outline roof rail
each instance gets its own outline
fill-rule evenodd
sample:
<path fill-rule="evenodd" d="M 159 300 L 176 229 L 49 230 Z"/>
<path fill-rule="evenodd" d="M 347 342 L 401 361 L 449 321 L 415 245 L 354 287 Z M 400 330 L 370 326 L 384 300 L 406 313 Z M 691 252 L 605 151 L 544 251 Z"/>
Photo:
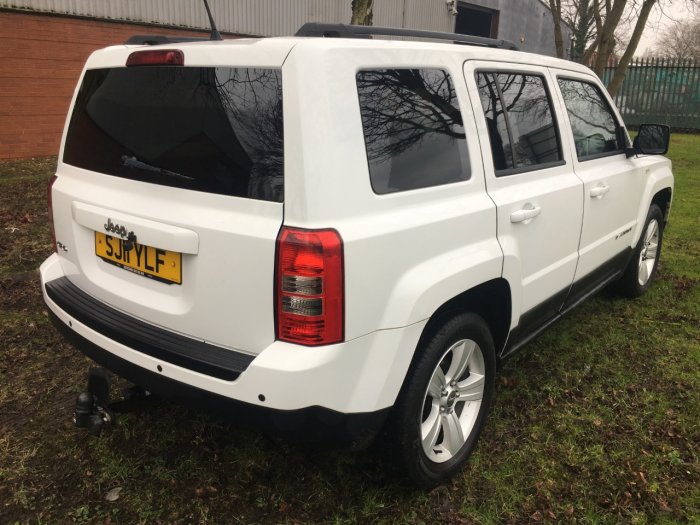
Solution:
<path fill-rule="evenodd" d="M 487 38 L 469 35 L 421 30 L 370 26 L 317 23 L 306 23 L 296 32 L 295 36 L 343 38 L 369 38 L 373 35 L 411 37 L 427 39 L 446 40 L 458 44 L 471 45 L 514 50 L 518 50 L 517 46 L 511 42 L 504 40 Z"/>
<path fill-rule="evenodd" d="M 209 38 L 199 37 L 168 36 L 163 35 L 133 35 L 124 43 L 127 45 L 155 45 L 179 43 L 186 42 L 209 41 Z"/>

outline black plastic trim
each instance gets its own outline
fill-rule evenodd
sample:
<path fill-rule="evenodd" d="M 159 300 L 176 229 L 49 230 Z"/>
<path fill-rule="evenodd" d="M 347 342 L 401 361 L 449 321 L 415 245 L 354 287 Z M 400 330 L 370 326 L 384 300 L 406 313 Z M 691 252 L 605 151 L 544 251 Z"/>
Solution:
<path fill-rule="evenodd" d="M 501 177 L 529 173 L 536 171 L 541 171 L 547 169 L 566 165 L 567 164 L 565 160 L 559 160 L 540 164 L 523 166 L 516 168 L 510 168 L 499 170 L 495 170 L 495 177 Z"/>
<path fill-rule="evenodd" d="M 632 248 L 628 247 L 627 248 L 591 272 L 572 284 L 568 297 L 562 309 L 563 312 L 567 312 L 582 302 L 587 298 L 596 293 L 608 284 L 620 277 L 625 270 L 631 258 L 633 252 Z"/>
<path fill-rule="evenodd" d="M 49 317 L 60 333 L 80 351 L 95 362 L 119 376 L 157 395 L 178 401 L 232 421 L 238 425 L 249 426 L 302 445 L 317 448 L 327 448 L 348 447 L 352 449 L 362 449 L 369 445 L 382 428 L 391 408 L 387 408 L 373 412 L 354 413 L 348 414 L 317 406 L 294 410 L 282 410 L 254 405 L 206 391 L 143 368 L 119 357 L 94 344 L 67 326 L 49 309 Z M 260 393 L 264 393 L 263 385 Z"/>
<path fill-rule="evenodd" d="M 162 329 L 125 314 L 99 301 L 86 293 L 76 286 L 66 277 L 61 277 L 45 284 L 47 294 L 61 309 L 81 323 L 109 338 L 142 353 L 175 365 L 217 378 L 231 381 L 236 379 L 253 362 L 254 356 L 216 346 Z"/>
<path fill-rule="evenodd" d="M 513 353 L 535 338 L 548 327 L 588 298 L 597 293 L 621 276 L 628 264 L 633 252 L 631 248 L 626 249 L 574 283 L 569 287 L 557 293 L 549 299 L 522 314 L 518 326 L 511 331 L 500 357 L 503 358 Z"/>

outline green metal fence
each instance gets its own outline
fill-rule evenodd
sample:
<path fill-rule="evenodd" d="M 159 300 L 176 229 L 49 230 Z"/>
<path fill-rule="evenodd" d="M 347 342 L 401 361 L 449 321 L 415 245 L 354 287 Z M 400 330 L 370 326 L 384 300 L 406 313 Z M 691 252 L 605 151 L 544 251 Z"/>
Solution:
<path fill-rule="evenodd" d="M 689 129 L 700 130 L 700 62 L 691 60 L 674 61 L 667 59 L 636 59 L 630 64 L 625 80 L 614 99 L 627 125 L 638 125 L 642 123 L 663 123 L 677 129 Z M 607 85 L 612 79 L 616 66 L 606 68 L 602 81 Z"/>

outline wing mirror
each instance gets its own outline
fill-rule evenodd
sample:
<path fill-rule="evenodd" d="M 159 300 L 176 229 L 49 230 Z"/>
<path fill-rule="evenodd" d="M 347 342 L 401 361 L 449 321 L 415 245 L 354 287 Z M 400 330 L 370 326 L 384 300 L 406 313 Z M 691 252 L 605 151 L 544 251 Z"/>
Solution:
<path fill-rule="evenodd" d="M 663 155 L 667 153 L 669 147 L 670 137 L 670 127 L 665 125 L 655 124 L 641 124 L 638 133 L 634 140 L 632 148 L 627 148 L 627 156 L 629 157 L 635 154 L 658 155 Z"/>

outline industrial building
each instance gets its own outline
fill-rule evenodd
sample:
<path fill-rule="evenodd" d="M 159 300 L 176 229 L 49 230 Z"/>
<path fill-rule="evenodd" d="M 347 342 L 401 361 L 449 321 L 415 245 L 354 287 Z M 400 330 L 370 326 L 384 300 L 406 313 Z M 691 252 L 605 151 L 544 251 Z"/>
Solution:
<path fill-rule="evenodd" d="M 209 26 L 203 4 L 198 0 L 152 0 L 139 2 L 128 0 L 0 0 L 0 150 L 0 159 L 16 158 L 57 154 L 62 130 L 71 96 L 85 59 L 93 50 L 109 45 L 122 43 L 133 34 L 174 34 L 202 36 Z M 509 40 L 525 51 L 555 55 L 551 11 L 542 0 L 411 0 L 374 0 L 373 25 L 461 33 Z M 349 23 L 351 18 L 351 0 L 209 0 L 215 20 L 224 37 L 293 35 L 304 22 Z"/>

